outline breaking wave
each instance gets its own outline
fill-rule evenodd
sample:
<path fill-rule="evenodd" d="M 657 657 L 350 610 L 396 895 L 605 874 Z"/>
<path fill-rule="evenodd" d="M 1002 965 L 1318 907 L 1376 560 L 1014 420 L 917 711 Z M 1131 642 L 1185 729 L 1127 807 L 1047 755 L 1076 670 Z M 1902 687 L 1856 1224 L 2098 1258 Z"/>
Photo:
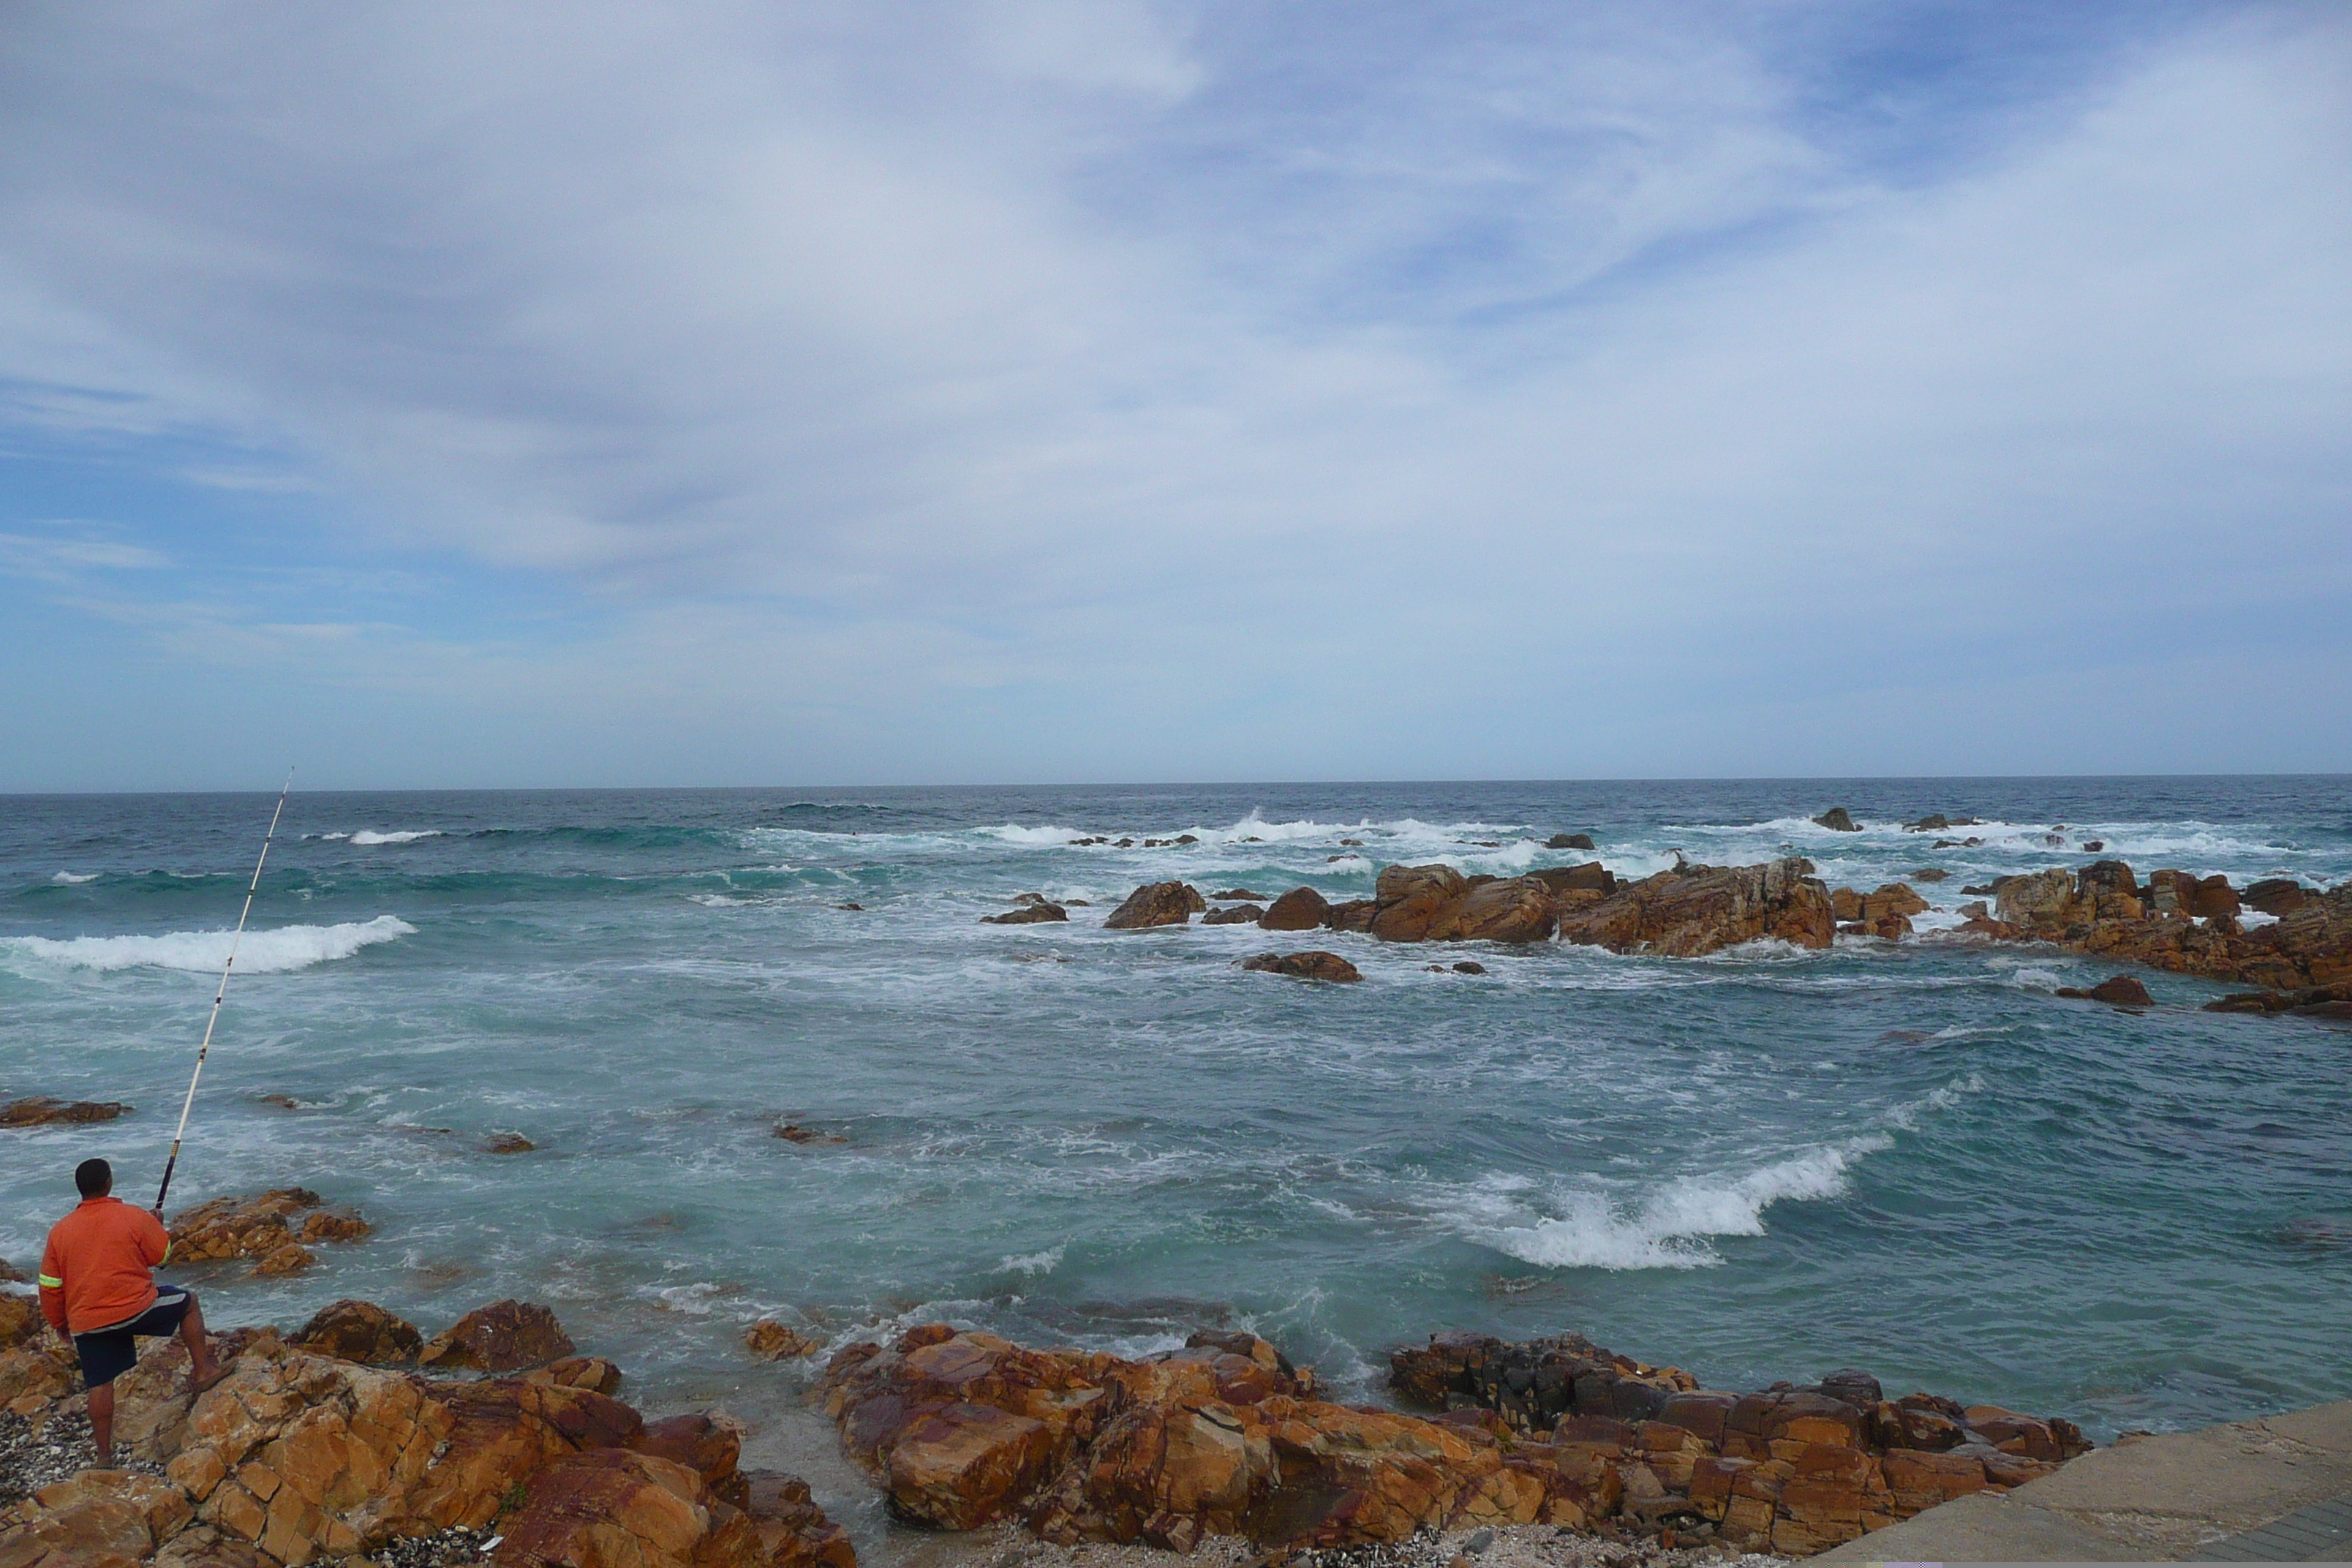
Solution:
<path fill-rule="evenodd" d="M 104 972 L 146 967 L 198 972 L 217 972 L 228 957 L 234 932 L 223 930 L 145 936 L 83 937 L 61 940 L 35 937 L 0 938 L 0 949 L 51 964 Z M 236 950 L 240 973 L 289 972 L 352 956 L 363 948 L 415 933 L 415 928 L 394 916 L 383 915 L 366 921 L 323 926 L 298 925 L 247 932 Z"/>

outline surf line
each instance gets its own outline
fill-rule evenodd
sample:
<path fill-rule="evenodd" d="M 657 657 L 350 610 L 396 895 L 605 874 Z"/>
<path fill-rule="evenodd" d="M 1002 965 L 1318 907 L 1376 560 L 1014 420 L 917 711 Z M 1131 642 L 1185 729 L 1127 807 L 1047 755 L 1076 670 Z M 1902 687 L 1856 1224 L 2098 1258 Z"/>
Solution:
<path fill-rule="evenodd" d="M 294 771 L 290 768 L 272 815 L 226 960 L 162 1178 L 152 1212 L 161 1218 L 201 1076 L 220 1013 L 237 950 L 261 875 L 291 784 Z"/>

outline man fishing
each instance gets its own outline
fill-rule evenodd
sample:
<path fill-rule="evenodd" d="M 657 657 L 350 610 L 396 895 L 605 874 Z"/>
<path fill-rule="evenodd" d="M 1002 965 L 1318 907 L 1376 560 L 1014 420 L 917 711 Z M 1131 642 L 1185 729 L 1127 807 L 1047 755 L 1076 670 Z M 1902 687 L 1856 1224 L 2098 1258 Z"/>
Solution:
<path fill-rule="evenodd" d="M 61 1336 L 70 1336 L 81 1366 L 100 1468 L 112 1466 L 111 1424 L 115 1406 L 113 1381 L 137 1363 L 136 1338 L 179 1336 L 190 1352 L 192 1393 L 202 1393 L 226 1374 L 214 1364 L 196 1297 L 180 1287 L 155 1285 L 150 1270 L 168 1258 L 172 1244 L 156 1215 L 123 1204 L 110 1195 L 113 1172 L 105 1159 L 82 1161 L 74 1173 L 80 1204 L 50 1231 L 40 1268 L 38 1294 L 44 1317 Z"/>

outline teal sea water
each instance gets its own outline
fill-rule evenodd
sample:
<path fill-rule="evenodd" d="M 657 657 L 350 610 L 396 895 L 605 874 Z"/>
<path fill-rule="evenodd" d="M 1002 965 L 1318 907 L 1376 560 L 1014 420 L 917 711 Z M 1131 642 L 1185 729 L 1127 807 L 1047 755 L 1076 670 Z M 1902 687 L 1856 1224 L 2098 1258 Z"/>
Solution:
<path fill-rule="evenodd" d="M 773 1312 L 837 1335 L 942 1316 L 1024 1338 L 1145 1350 L 1208 1322 L 1253 1326 L 1356 1396 L 1377 1397 L 1383 1349 L 1449 1326 L 1522 1336 L 1567 1329 L 1730 1388 L 1857 1364 L 1896 1384 L 2074 1416 L 2098 1436 L 2241 1417 L 2352 1392 L 2352 1030 L 2197 1011 L 2221 987 L 2151 973 L 2158 1008 L 2137 1016 L 2052 995 L 2110 971 L 2046 949 L 1848 941 L 1822 954 L 1761 947 L 1686 963 L 1559 946 L 1471 952 L 1223 927 L 1108 933 L 1100 919 L 1140 881 L 1364 896 L 1382 863 L 1439 861 L 1502 874 L 1588 858 L 1538 847 L 1554 831 L 1590 831 L 1619 874 L 1805 853 L 1834 887 L 1948 868 L 1922 929 L 1954 924 L 1964 882 L 2107 854 L 2135 865 L 2334 884 L 2352 874 L 2352 779 L 2325 777 L 293 795 L 260 890 L 174 1191 L 174 1205 L 299 1181 L 364 1211 L 379 1233 L 298 1279 L 210 1279 L 215 1321 L 294 1320 L 342 1295 L 373 1298 L 431 1327 L 498 1295 L 550 1301 L 581 1341 L 624 1362 L 643 1398 L 782 1404 L 795 1372 L 753 1367 L 736 1342 L 748 1319 Z M 85 1155 L 112 1157 L 128 1196 L 151 1194 L 270 798 L 205 795 L 0 800 L 0 1093 L 129 1100 L 137 1113 L 110 1126 L 0 1133 L 0 1257 L 27 1266 Z M 1274 947 L 1333 946 L 1363 968 L 1363 984 L 1319 987 L 1240 971 L 1237 959 Z M 979 924 L 1025 891 L 1088 901 L 1066 927 Z M 1937 849 L 1895 825 L 1932 811 L 1985 817 L 1980 847 Z M 1125 849 L 1073 839 L 1187 834 L 1196 846 Z M 1806 820 L 1838 803 L 1867 826 L 1845 836 Z M 797 1144 L 771 1134 L 783 1119 L 842 1141 Z M 537 1152 L 483 1152 L 495 1131 L 521 1132 Z M 1483 978 L 1425 970 L 1466 955 L 1489 966 Z"/>

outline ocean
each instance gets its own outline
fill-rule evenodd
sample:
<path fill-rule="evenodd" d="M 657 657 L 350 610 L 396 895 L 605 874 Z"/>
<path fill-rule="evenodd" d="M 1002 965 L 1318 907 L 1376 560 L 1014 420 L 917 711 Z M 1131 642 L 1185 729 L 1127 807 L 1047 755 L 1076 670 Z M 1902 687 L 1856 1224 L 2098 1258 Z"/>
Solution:
<path fill-rule="evenodd" d="M 720 1402 L 821 1470 L 800 1366 L 751 1363 L 739 1335 L 764 1313 L 839 1338 L 940 1317 L 1024 1340 L 1146 1352 L 1205 1326 L 1247 1326 L 1315 1365 L 1343 1397 L 1380 1399 L 1387 1348 L 1450 1327 L 1521 1337 L 1568 1330 L 1729 1389 L 1861 1366 L 1886 1383 L 2077 1419 L 2096 1437 L 2242 1418 L 2352 1392 L 2352 1029 L 2197 1010 L 2224 986 L 2149 973 L 2157 1007 L 2137 1016 L 2053 995 L 2114 969 L 2045 948 L 1936 942 L 1971 881 L 2095 858 L 2326 885 L 2352 877 L 2352 779 L 2264 777 L 338 794 L 294 794 L 262 882 L 173 1188 L 173 1205 L 298 1182 L 363 1212 L 378 1233 L 287 1280 L 194 1274 L 215 1324 L 297 1321 L 334 1298 L 368 1297 L 432 1329 L 502 1295 L 544 1301 L 651 1406 Z M 112 1158 L 127 1198 L 151 1195 L 271 799 L 267 794 L 0 799 L 0 1092 L 131 1101 L 116 1123 L 0 1133 L 0 1256 L 27 1271 L 84 1156 Z M 1937 866 L 1920 940 L 1662 960 L 1571 947 L 1419 946 L 1234 925 L 1106 932 L 1101 918 L 1139 882 L 1367 897 L 1381 864 L 1438 861 L 1500 875 L 1596 858 L 1624 877 L 1670 867 L 1675 853 L 1718 865 L 1805 854 L 1830 883 L 1867 889 Z M 1344 952 L 1365 980 L 1334 987 L 1242 972 L 1243 956 L 1317 945 Z M 1024 892 L 1086 902 L 1066 925 L 982 925 Z M 1945 849 L 1898 824 L 1935 812 L 1986 818 Z M 1842 804 L 1865 830 L 1832 834 L 1808 818 Z M 1597 855 L 1540 847 L 1560 831 L 1592 834 Z M 528 1137 L 531 1153 L 486 1152 L 499 1132 Z M 874 1531 L 871 1499 L 833 1497 Z"/>

